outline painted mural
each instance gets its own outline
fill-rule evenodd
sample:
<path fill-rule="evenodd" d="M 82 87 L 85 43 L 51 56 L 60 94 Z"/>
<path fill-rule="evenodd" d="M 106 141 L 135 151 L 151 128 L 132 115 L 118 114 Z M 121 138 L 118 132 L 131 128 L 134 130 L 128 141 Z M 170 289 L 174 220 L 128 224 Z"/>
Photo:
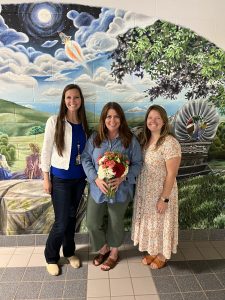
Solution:
<path fill-rule="evenodd" d="M 225 52 L 209 41 L 189 30 L 164 21 L 118 9 L 101 8 L 80 5 L 45 2 L 34 2 L 28 4 L 0 5 L 0 230 L 1 234 L 48 233 L 53 221 L 53 213 L 50 198 L 43 191 L 40 164 L 40 154 L 46 121 L 50 115 L 57 113 L 62 91 L 66 84 L 75 83 L 81 86 L 85 99 L 85 105 L 90 126 L 93 130 L 97 124 L 102 107 L 109 101 L 117 101 L 123 106 L 128 122 L 134 133 L 138 136 L 141 131 L 146 110 L 153 103 L 161 105 L 166 109 L 169 116 L 172 130 L 182 145 L 182 163 L 179 171 L 180 213 L 179 220 L 181 229 L 196 228 L 225 228 L 225 222 Z M 87 186 L 78 214 L 77 231 L 85 231 L 85 210 L 88 191 Z M 129 231 L 132 211 L 132 204 L 126 213 L 126 227 Z"/>

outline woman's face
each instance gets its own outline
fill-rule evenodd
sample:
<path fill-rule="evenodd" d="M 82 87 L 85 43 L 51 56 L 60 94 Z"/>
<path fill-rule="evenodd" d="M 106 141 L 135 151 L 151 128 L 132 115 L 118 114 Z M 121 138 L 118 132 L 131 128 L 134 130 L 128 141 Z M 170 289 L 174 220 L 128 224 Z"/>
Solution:
<path fill-rule="evenodd" d="M 109 132 L 113 133 L 117 133 L 119 132 L 119 128 L 121 123 L 120 118 L 117 112 L 113 109 L 109 109 L 106 116 L 105 123 L 106 126 Z"/>
<path fill-rule="evenodd" d="M 164 123 L 162 118 L 159 112 L 155 110 L 151 110 L 148 115 L 146 123 L 147 123 L 147 128 L 152 132 L 159 133 L 160 135 L 161 131 L 162 126 L 163 128 Z"/>
<path fill-rule="evenodd" d="M 81 105 L 81 98 L 79 90 L 75 89 L 71 89 L 67 91 L 66 90 L 65 97 L 65 104 L 68 110 L 68 111 L 73 112 L 77 112 Z"/>

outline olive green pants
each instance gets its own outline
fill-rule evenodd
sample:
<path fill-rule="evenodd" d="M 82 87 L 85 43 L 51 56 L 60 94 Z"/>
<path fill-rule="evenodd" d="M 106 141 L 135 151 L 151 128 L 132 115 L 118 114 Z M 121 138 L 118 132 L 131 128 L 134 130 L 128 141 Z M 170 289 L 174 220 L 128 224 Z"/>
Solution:
<path fill-rule="evenodd" d="M 128 199 L 125 203 L 118 203 L 110 204 L 106 202 L 101 203 L 97 204 L 91 196 L 89 195 L 87 207 L 87 226 L 89 233 L 91 241 L 92 249 L 93 251 L 97 251 L 101 249 L 106 243 L 111 247 L 119 247 L 123 243 L 124 235 L 124 216 L 129 203 Z"/>

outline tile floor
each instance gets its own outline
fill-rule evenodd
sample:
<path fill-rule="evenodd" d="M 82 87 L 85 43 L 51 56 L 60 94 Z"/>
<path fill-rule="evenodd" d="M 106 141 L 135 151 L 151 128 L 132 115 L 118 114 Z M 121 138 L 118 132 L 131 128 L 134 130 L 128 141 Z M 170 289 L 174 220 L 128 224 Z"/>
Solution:
<path fill-rule="evenodd" d="M 78 245 L 77 250 L 77 255 L 82 259 L 82 267 L 78 269 L 73 269 L 66 263 L 65 259 L 61 258 L 61 274 L 57 277 L 48 275 L 45 270 L 45 261 L 43 255 L 44 246 L 14 247 L 0 247 L 0 300 L 13 299 L 61 299 L 90 300 L 157 300 L 161 299 L 166 300 L 201 300 L 205 299 L 220 300 L 225 299 L 225 241 L 182 241 L 179 245 L 178 252 L 171 260 L 166 267 L 160 270 L 150 270 L 148 266 L 143 266 L 140 262 L 141 254 L 136 248 L 129 244 L 123 245 L 120 250 L 120 261 L 116 268 L 108 272 L 101 271 L 99 267 L 92 266 L 93 253 L 90 252 L 88 245 Z"/>

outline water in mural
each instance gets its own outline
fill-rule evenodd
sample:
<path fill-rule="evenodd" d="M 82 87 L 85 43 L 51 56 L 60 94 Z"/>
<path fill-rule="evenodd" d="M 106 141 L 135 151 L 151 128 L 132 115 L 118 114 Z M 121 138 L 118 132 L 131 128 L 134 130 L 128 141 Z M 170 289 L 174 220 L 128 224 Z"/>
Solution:
<path fill-rule="evenodd" d="M 0 231 L 4 234 L 27 233 L 47 233 L 53 221 L 53 215 L 50 197 L 43 193 L 40 164 L 40 153 L 46 121 L 49 116 L 57 113 L 62 91 L 65 85 L 72 83 L 80 85 L 85 97 L 85 103 L 89 124 L 93 129 L 98 122 L 99 115 L 104 104 L 110 101 L 117 101 L 122 105 L 130 126 L 137 136 L 141 131 L 145 112 L 152 103 L 160 104 L 166 109 L 170 118 L 171 128 L 181 144 L 183 157 L 178 177 L 180 192 L 180 228 L 225 228 L 225 89 L 225 52 L 188 29 L 149 17 L 117 9 L 100 8 L 71 4 L 65 4 L 46 2 L 34 2 L 29 4 L 7 5 L 0 5 L 0 191 L 1 195 L 0 222 Z M 86 195 L 79 210 L 79 220 L 76 231 L 85 230 L 84 218 Z M 126 227 L 130 227 L 131 206 L 127 211 Z"/>

